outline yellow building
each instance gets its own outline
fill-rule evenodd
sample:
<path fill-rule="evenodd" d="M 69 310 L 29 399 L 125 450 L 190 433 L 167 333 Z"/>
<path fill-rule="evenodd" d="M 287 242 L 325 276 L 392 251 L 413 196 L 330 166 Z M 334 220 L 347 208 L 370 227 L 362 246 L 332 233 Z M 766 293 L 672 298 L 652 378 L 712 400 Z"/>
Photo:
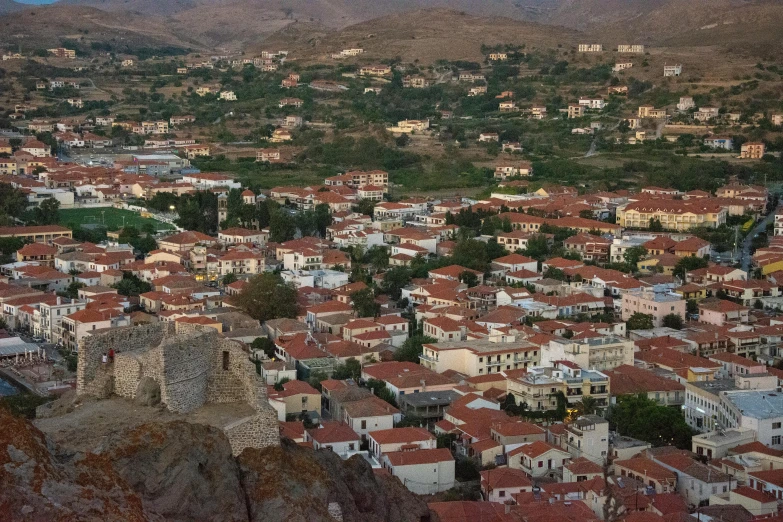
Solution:
<path fill-rule="evenodd" d="M 650 220 L 658 220 L 665 230 L 686 230 L 696 227 L 716 228 L 725 223 L 728 215 L 727 210 L 716 202 L 695 200 L 651 200 L 630 203 L 617 208 L 617 224 L 625 228 L 634 228 L 645 229 L 649 228 Z"/>

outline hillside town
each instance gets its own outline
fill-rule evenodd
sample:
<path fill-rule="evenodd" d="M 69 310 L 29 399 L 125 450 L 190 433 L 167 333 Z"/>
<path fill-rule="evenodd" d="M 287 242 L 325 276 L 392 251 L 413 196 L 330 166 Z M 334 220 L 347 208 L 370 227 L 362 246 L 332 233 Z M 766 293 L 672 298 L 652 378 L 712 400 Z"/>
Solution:
<path fill-rule="evenodd" d="M 101 51 L 105 64 L 83 76 L 69 64 L 86 62 L 87 48 L 55 47 L 29 57 L 9 49 L 2 59 L 18 81 L 0 118 L 0 375 L 16 394 L 47 401 L 81 393 L 103 399 L 142 396 L 145 356 L 139 356 L 133 379 L 123 374 L 136 332 L 166 331 L 146 351 L 185 339 L 195 354 L 207 339 L 220 348 L 212 363 L 250 389 L 254 416 L 273 408 L 273 433 L 299 447 L 364 461 L 376 476 L 394 477 L 442 522 L 584 522 L 783 521 L 783 237 L 781 108 L 779 102 L 744 104 L 736 96 L 754 88 L 745 79 L 732 91 L 697 92 L 687 64 L 673 63 L 635 42 L 575 43 L 561 61 L 518 46 L 486 46 L 482 63 L 405 64 L 373 55 L 360 46 L 330 49 L 319 57 L 328 73 L 290 50 L 179 56 L 174 60 Z M 100 70 L 151 86 L 127 85 L 105 100 L 95 85 Z M 206 385 L 186 399 L 213 406 L 231 402 Z M 94 347 L 124 331 L 130 339 L 96 355 Z M 232 448 L 262 447 L 234 435 L 227 424 Z M 762 64 L 756 85 L 778 71 Z M 165 391 L 158 399 L 174 410 L 176 395 Z"/>

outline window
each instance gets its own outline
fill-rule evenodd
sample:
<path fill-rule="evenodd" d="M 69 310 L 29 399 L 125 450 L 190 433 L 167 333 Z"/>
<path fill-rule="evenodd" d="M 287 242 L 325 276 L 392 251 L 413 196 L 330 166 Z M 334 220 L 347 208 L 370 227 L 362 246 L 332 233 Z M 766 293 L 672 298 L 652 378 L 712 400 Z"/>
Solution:
<path fill-rule="evenodd" d="M 772 424 L 772 429 L 781 429 L 781 422 L 775 422 L 773 423 Z"/>
<path fill-rule="evenodd" d="M 543 461 L 538 461 L 538 466 L 539 468 L 543 468 Z"/>
<path fill-rule="evenodd" d="M 772 445 L 780 445 L 781 443 L 781 436 L 773 436 L 771 442 Z"/>
<path fill-rule="evenodd" d="M 502 490 L 498 492 L 498 496 L 502 498 L 503 497 L 505 497 L 505 491 Z"/>
<path fill-rule="evenodd" d="M 366 429 L 367 427 L 367 422 L 366 420 L 362 420 L 361 423 L 361 429 Z"/>
<path fill-rule="evenodd" d="M 227 371 L 229 368 L 229 352 L 227 351 L 223 351 L 222 356 L 222 366 L 224 371 Z"/>

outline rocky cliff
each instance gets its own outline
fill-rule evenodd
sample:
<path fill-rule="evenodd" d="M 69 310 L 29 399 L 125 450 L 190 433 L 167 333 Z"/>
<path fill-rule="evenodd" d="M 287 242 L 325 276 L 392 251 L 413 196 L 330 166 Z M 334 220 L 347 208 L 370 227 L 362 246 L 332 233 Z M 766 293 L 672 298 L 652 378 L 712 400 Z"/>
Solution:
<path fill-rule="evenodd" d="M 341 520 L 348 522 L 417 522 L 429 519 L 428 506 L 393 477 L 375 474 L 366 462 L 357 456 L 345 462 L 331 451 L 315 451 L 284 441 L 281 446 L 259 450 L 247 449 L 237 458 L 233 458 L 228 440 L 220 430 L 209 426 L 184 422 L 150 423 L 108 434 L 89 452 L 63 441 L 57 447 L 35 426 L 0 408 L 0 521 L 63 521 L 67 520 L 136 521 L 203 520 L 218 521 L 311 522 Z"/>

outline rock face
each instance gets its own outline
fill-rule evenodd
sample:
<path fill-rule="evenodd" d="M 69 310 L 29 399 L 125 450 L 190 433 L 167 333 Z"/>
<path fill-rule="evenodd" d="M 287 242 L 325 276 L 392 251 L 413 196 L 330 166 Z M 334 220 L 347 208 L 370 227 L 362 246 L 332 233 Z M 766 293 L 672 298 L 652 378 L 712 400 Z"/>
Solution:
<path fill-rule="evenodd" d="M 208 520 L 218 522 L 247 521 L 247 510 L 239 479 L 239 469 L 227 438 L 216 428 L 183 422 L 148 424 L 115 436 L 100 451 L 100 455 L 108 457 L 119 476 L 141 497 L 145 513 L 152 517 L 159 517 L 164 520 Z"/>
<path fill-rule="evenodd" d="M 247 448 L 239 457 L 242 483 L 246 494 L 250 520 L 254 522 L 300 522 L 319 520 L 341 520 L 334 516 L 340 512 L 343 522 L 417 522 L 429 519 L 429 510 L 423 501 L 409 492 L 397 479 L 390 476 L 376 476 L 367 462 L 357 455 L 346 461 L 331 451 L 325 450 L 313 451 L 284 440 L 280 447 L 259 449 Z"/>
<path fill-rule="evenodd" d="M 49 446 L 43 433 L 26 421 L 13 416 L 6 410 L 0 407 L 0 520 L 27 521 L 62 521 L 81 520 L 138 521 L 149 520 L 144 512 L 141 499 L 115 471 L 107 457 L 90 454 L 79 454 L 64 458 L 56 456 Z"/>
<path fill-rule="evenodd" d="M 153 422 L 114 432 L 93 443 L 91 454 L 61 438 L 62 447 L 55 447 L 38 428 L 0 408 L 0 521 L 166 521 L 208 520 L 222 522 L 262 521 L 267 522 L 313 522 L 342 520 L 346 522 L 420 522 L 430 520 L 427 505 L 391 476 L 375 475 L 369 465 L 359 457 L 344 461 L 331 451 L 305 449 L 285 440 L 281 447 L 247 448 L 237 459 L 232 455 L 230 443 L 222 431 L 213 427 L 185 422 Z"/>

